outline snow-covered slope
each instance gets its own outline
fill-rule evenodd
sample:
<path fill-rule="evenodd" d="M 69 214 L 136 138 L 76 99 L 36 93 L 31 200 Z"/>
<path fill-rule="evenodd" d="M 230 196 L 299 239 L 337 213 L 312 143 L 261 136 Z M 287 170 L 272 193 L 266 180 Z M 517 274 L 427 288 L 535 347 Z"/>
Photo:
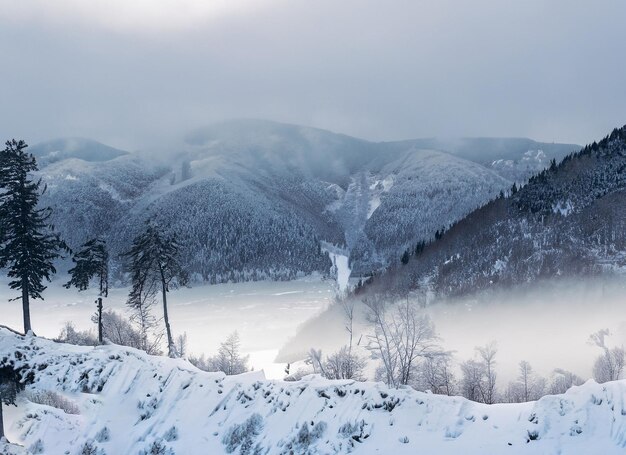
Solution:
<path fill-rule="evenodd" d="M 389 389 L 381 384 L 325 380 L 318 377 L 307 377 L 297 382 L 265 381 L 260 373 L 231 377 L 199 371 L 185 361 L 149 356 L 136 350 L 115 346 L 89 348 L 60 344 L 31 336 L 23 337 L 0 327 L 0 365 L 12 364 L 29 383 L 16 408 L 4 408 L 8 439 L 22 446 L 0 446 L 1 453 L 14 453 L 66 454 L 208 454 L 234 453 L 243 454 L 429 453 L 446 454 L 622 454 L 626 448 L 626 381 L 598 385 L 591 381 L 560 396 L 547 396 L 536 402 L 522 404 L 490 405 L 477 404 L 458 397 L 445 397 L 416 392 L 411 389 Z M 52 391 L 65 400 L 64 409 L 30 402 L 27 397 L 44 391 Z"/>
<path fill-rule="evenodd" d="M 375 292 L 408 292 L 426 287 L 437 296 L 457 296 L 481 290 L 533 283 L 545 279 L 560 277 L 585 277 L 606 274 L 623 273 L 626 268 L 626 238 L 624 234 L 626 223 L 626 127 L 616 129 L 606 137 L 565 158 L 559 163 L 532 177 L 525 186 L 478 209 L 457 223 L 438 240 L 429 245 L 405 266 L 390 269 L 387 274 L 378 277 L 369 289 Z"/>
<path fill-rule="evenodd" d="M 442 139 L 438 138 L 410 140 L 403 143 L 419 148 L 440 150 L 485 166 L 493 170 L 503 177 L 519 183 L 526 181 L 531 176 L 549 166 L 552 159 L 558 163 L 567 155 L 580 149 L 580 145 L 538 142 L 527 138 L 495 138 L 483 137 L 481 138 L 464 138 Z"/>

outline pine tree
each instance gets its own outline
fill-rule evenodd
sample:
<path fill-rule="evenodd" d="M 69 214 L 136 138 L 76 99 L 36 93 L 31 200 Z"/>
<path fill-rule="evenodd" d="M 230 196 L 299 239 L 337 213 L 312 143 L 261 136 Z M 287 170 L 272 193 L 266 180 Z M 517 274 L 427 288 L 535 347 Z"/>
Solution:
<path fill-rule="evenodd" d="M 103 308 L 102 297 L 108 297 L 108 283 L 109 271 L 108 266 L 109 254 L 105 242 L 100 239 L 92 239 L 82 245 L 80 250 L 74 255 L 72 259 L 75 265 L 69 272 L 71 279 L 64 286 L 69 289 L 73 285 L 81 291 L 88 289 L 91 281 L 96 276 L 99 288 L 99 296 L 97 300 L 97 313 L 98 337 L 100 343 L 103 343 L 103 337 L 102 316 Z"/>
<path fill-rule="evenodd" d="M 2 407 L 4 405 L 15 405 L 17 394 L 23 386 L 20 382 L 18 377 L 13 368 L 7 365 L 0 367 L 0 441 L 4 436 L 3 414 Z"/>
<path fill-rule="evenodd" d="M 146 231 L 136 237 L 130 250 L 125 254 L 129 260 L 129 267 L 131 274 L 132 285 L 127 304 L 138 311 L 142 311 L 148 301 L 154 298 L 160 289 L 162 294 L 163 312 L 168 348 L 168 355 L 172 357 L 176 356 L 176 351 L 169 321 L 167 302 L 167 292 L 172 288 L 187 284 L 188 277 L 179 260 L 179 253 L 180 247 L 175 236 L 163 234 L 155 224 L 148 223 Z"/>
<path fill-rule="evenodd" d="M 47 288 L 42 283 L 45 278 L 49 282 L 52 274 L 57 273 L 52 261 L 60 256 L 60 249 L 68 249 L 48 221 L 51 214 L 51 208 L 37 208 L 39 198 L 43 192 L 41 180 L 32 181 L 28 174 L 37 170 L 35 157 L 23 151 L 27 146 L 24 141 L 6 141 L 6 147 L 0 154 L 0 268 L 8 268 L 8 276 L 13 279 L 9 284 L 10 289 L 21 289 L 21 296 L 10 300 L 22 300 L 24 326 L 25 333 L 31 331 L 29 298 L 42 299 L 41 293 Z"/>
<path fill-rule="evenodd" d="M 410 256 L 408 248 L 407 250 L 405 250 L 401 257 L 401 263 L 404 265 L 408 264 Z"/>

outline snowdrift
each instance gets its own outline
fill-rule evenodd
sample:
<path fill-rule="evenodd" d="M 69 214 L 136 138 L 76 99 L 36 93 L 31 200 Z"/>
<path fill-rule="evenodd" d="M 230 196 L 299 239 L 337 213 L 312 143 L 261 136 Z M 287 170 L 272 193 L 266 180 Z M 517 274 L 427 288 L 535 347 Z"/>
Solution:
<path fill-rule="evenodd" d="M 326 380 L 312 375 L 298 382 L 266 381 L 261 372 L 232 377 L 200 371 L 185 361 L 151 356 L 132 349 L 111 345 L 89 348 L 57 343 L 32 336 L 22 336 L 0 327 L 0 364 L 12 364 L 29 383 L 19 400 L 18 407 L 4 407 L 6 433 L 12 444 L 0 444 L 0 453 L 83 454 L 296 454 L 379 453 L 482 454 L 621 454 L 626 452 L 626 380 L 600 385 L 591 381 L 560 396 L 547 396 L 533 403 L 488 405 L 474 403 L 458 397 L 442 397 L 406 389 L 390 389 L 382 384 Z M 37 404 L 28 399 L 45 392 L 57 398 L 49 404 Z"/>

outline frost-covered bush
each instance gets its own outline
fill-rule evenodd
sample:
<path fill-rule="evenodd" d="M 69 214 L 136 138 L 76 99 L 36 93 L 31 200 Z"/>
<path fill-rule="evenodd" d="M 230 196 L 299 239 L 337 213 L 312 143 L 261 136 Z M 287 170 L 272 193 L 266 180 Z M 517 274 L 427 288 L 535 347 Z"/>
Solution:
<path fill-rule="evenodd" d="M 234 375 L 243 373 L 249 371 L 248 365 L 249 356 L 242 356 L 240 352 L 240 338 L 236 331 L 229 335 L 227 339 L 221 344 L 217 355 L 210 357 L 205 357 L 204 354 L 199 357 L 193 356 L 188 357 L 189 362 L 201 370 L 211 372 L 223 372 L 228 375 Z"/>
<path fill-rule="evenodd" d="M 582 385 L 584 382 L 582 378 L 571 372 L 566 370 L 560 369 L 555 369 L 553 374 L 552 381 L 548 389 L 550 394 L 561 394 L 565 393 L 568 389 L 574 386 Z"/>
<path fill-rule="evenodd" d="M 44 447 L 43 443 L 41 439 L 37 439 L 29 448 L 29 453 L 36 455 L 44 453 Z"/>
<path fill-rule="evenodd" d="M 145 348 L 140 331 L 135 328 L 130 320 L 117 312 L 111 310 L 103 311 L 102 317 L 103 335 L 105 339 L 115 344 L 140 349 Z M 77 330 L 72 322 L 67 322 L 56 339 L 56 341 L 78 345 L 95 346 L 99 345 L 97 337 L 93 330 Z M 148 354 L 157 354 L 159 352 L 148 350 Z M 96 323 L 98 319 L 94 316 L 91 321 Z"/>
<path fill-rule="evenodd" d="M 324 367 L 325 375 L 328 379 L 346 379 L 363 380 L 363 373 L 367 363 L 366 359 L 350 351 L 348 347 L 344 346 L 338 351 L 327 357 Z"/>
<path fill-rule="evenodd" d="M 165 440 L 169 442 L 173 441 L 178 440 L 179 436 L 179 434 L 178 430 L 176 426 L 172 426 L 165 434 L 163 438 Z"/>
<path fill-rule="evenodd" d="M 294 438 L 287 444 L 287 448 L 292 452 L 289 453 L 307 454 L 311 453 L 308 449 L 317 442 L 322 436 L 326 430 L 327 426 L 325 422 L 321 421 L 314 424 L 311 421 L 311 427 L 309 430 L 309 423 L 304 421 L 300 428 L 300 429 Z"/>
<path fill-rule="evenodd" d="M 80 414 L 80 409 L 74 402 L 53 391 L 45 390 L 30 390 L 25 393 L 26 399 L 33 403 L 49 406 L 62 410 L 67 414 Z"/>
<path fill-rule="evenodd" d="M 259 451 L 258 445 L 254 448 L 254 443 L 257 436 L 260 434 L 263 427 L 263 419 L 259 414 L 255 413 L 249 417 L 246 421 L 241 424 L 235 424 L 223 435 L 222 442 L 228 454 L 229 453 L 234 453 L 239 447 L 239 454 L 243 455 L 253 454 Z"/>
<path fill-rule="evenodd" d="M 86 441 L 80 448 L 78 452 L 77 451 L 77 455 L 106 455 L 103 449 L 99 449 L 92 441 Z"/>
<path fill-rule="evenodd" d="M 289 382 L 297 381 L 301 380 L 303 377 L 315 373 L 312 367 L 301 367 L 293 373 L 284 378 L 285 381 L 291 381 Z"/>
<path fill-rule="evenodd" d="M 151 444 L 148 449 L 144 450 L 143 455 L 175 455 L 172 449 L 167 447 L 163 441 L 159 439 L 155 440 Z"/>
<path fill-rule="evenodd" d="M 369 433 L 367 429 L 368 424 L 363 420 L 359 421 L 351 422 L 344 423 L 338 430 L 338 434 L 343 438 L 348 439 L 351 441 L 361 442 L 369 437 Z"/>
<path fill-rule="evenodd" d="M 68 321 L 63 327 L 56 341 L 77 345 L 88 346 L 98 346 L 98 341 L 97 337 L 92 330 L 86 330 L 80 331 L 76 329 L 73 323 Z"/>
<path fill-rule="evenodd" d="M 103 443 L 101 442 L 106 442 L 110 440 L 110 430 L 105 426 L 96 434 L 95 439 L 98 442 Z"/>

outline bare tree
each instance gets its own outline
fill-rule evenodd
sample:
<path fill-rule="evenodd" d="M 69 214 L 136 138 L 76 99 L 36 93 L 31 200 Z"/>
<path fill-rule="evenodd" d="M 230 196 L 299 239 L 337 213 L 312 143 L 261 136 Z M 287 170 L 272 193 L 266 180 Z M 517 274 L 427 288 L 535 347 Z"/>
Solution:
<path fill-rule="evenodd" d="M 534 372 L 532 367 L 528 361 L 521 361 L 519 364 L 519 375 L 517 381 L 509 383 L 506 393 L 508 402 L 526 402 L 536 400 L 545 394 L 546 386 L 546 381 L 544 378 L 537 376 Z"/>
<path fill-rule="evenodd" d="M 365 359 L 357 356 L 349 351 L 348 347 L 344 346 L 337 352 L 327 357 L 325 364 L 323 366 L 324 376 L 330 379 L 346 379 L 363 380 L 363 371 L 366 365 Z"/>
<path fill-rule="evenodd" d="M 249 371 L 247 364 L 250 356 L 241 356 L 240 349 L 240 341 L 238 333 L 235 331 L 229 335 L 225 341 L 220 344 L 220 347 L 217 355 L 211 357 L 207 357 L 203 354 L 199 357 L 191 355 L 187 358 L 189 362 L 201 370 L 212 372 L 217 372 L 221 371 L 227 375 L 234 375 L 243 373 Z"/>
<path fill-rule="evenodd" d="M 624 347 L 617 347 L 609 348 L 606 343 L 606 337 L 611 335 L 608 329 L 603 329 L 590 335 L 590 343 L 602 349 L 603 353 L 596 359 L 593 369 L 593 374 L 594 378 L 598 383 L 602 383 L 610 381 L 618 380 L 624 368 L 626 358 Z"/>
<path fill-rule="evenodd" d="M 523 395 L 523 399 L 525 402 L 530 400 L 530 394 L 532 375 L 532 368 L 529 362 L 522 360 L 519 365 L 520 374 L 519 376 L 519 380 L 522 385 Z"/>
<path fill-rule="evenodd" d="M 564 393 L 573 386 L 581 385 L 584 381 L 580 377 L 573 373 L 569 371 L 562 369 L 555 369 L 553 373 L 553 377 L 549 389 L 549 393 L 554 394 L 560 394 Z"/>
<path fill-rule="evenodd" d="M 174 348 L 176 353 L 176 357 L 182 358 L 186 357 L 187 353 L 187 344 L 188 346 L 187 334 L 185 331 L 182 335 L 178 335 L 174 341 Z"/>
<path fill-rule="evenodd" d="M 229 335 L 225 341 L 221 344 L 218 353 L 219 369 L 228 375 L 240 374 L 248 371 L 247 365 L 249 358 L 249 356 L 242 357 L 240 353 L 240 339 L 237 331 L 235 331 Z"/>
<path fill-rule="evenodd" d="M 490 342 L 484 346 L 475 348 L 477 358 L 466 361 L 461 365 L 462 377 L 461 387 L 463 396 L 472 401 L 478 401 L 489 404 L 495 403 L 497 394 L 496 386 L 495 357 L 497 353 L 496 342 Z"/>
<path fill-rule="evenodd" d="M 378 296 L 374 296 L 363 300 L 368 310 L 368 320 L 373 327 L 374 333 L 368 336 L 369 342 L 367 347 L 372 351 L 374 358 L 378 358 L 381 360 L 383 369 L 385 375 L 384 382 L 390 386 L 397 387 L 396 377 L 397 353 L 394 348 L 391 331 L 386 316 L 387 306 L 384 300 Z"/>
<path fill-rule="evenodd" d="M 385 374 L 387 384 L 395 387 L 410 384 L 415 378 L 419 359 L 440 355 L 442 351 L 438 345 L 434 325 L 428 316 L 418 314 L 416 307 L 407 298 L 395 305 L 388 307 L 379 297 L 363 301 L 368 309 L 368 319 L 374 328 L 374 333 L 370 335 L 368 348 L 373 352 L 376 357 L 381 359 Z"/>
<path fill-rule="evenodd" d="M 313 367 L 313 372 L 316 374 L 321 374 L 322 376 L 327 377 L 327 375 L 324 364 L 323 360 L 322 351 L 311 348 L 309 352 L 308 356 L 305 362 Z"/>
<path fill-rule="evenodd" d="M 470 359 L 461 364 L 462 379 L 461 380 L 461 394 L 470 401 L 481 401 L 482 397 L 481 392 L 481 383 L 483 380 L 484 372 L 484 368 L 483 364 L 474 359 Z"/>
<path fill-rule="evenodd" d="M 348 344 L 343 346 L 336 352 L 327 357 L 325 361 L 322 360 L 322 354 L 320 350 L 311 349 L 309 353 L 308 363 L 312 366 L 315 373 L 321 374 L 325 377 L 331 379 L 348 379 L 363 380 L 363 371 L 366 365 L 366 360 L 355 353 L 353 349 L 354 331 L 354 316 L 355 302 L 344 298 L 339 302 L 343 311 L 345 323 L 344 327 L 348 334 Z"/>
<path fill-rule="evenodd" d="M 349 335 L 349 342 L 348 346 L 349 354 L 352 353 L 354 324 L 354 315 L 355 301 L 352 299 L 347 299 L 343 298 L 341 302 L 342 309 L 344 314 L 345 324 L 344 326 Z"/>
<path fill-rule="evenodd" d="M 456 379 L 452 371 L 451 356 L 448 352 L 441 355 L 429 357 L 425 359 L 421 362 L 420 375 L 420 388 L 423 390 L 430 390 L 432 393 L 451 396 L 456 393 Z"/>
<path fill-rule="evenodd" d="M 496 395 L 496 386 L 495 357 L 497 353 L 497 346 L 494 340 L 484 346 L 476 348 L 484 367 L 484 379 L 480 385 L 480 392 L 482 397 L 482 401 L 487 404 L 491 404 L 495 403 Z"/>

